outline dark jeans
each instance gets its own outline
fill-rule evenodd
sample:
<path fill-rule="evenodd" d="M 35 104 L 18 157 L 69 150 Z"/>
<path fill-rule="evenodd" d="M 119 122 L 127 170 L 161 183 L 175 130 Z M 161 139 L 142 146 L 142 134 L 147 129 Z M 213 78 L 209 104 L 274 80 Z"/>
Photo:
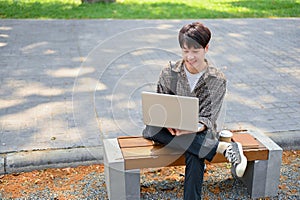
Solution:
<path fill-rule="evenodd" d="M 206 160 L 211 161 L 215 155 L 218 144 L 218 142 L 208 130 L 201 132 L 179 136 L 175 136 L 171 135 L 167 129 L 163 128 L 150 126 L 146 126 L 143 132 L 143 136 L 148 139 L 161 143 L 171 148 L 175 148 L 181 150 L 185 155 L 185 161 L 186 167 L 185 171 L 184 194 L 184 199 L 189 200 L 191 199 L 196 200 L 201 199 L 201 194 L 203 181 L 204 171 L 204 161 Z"/>

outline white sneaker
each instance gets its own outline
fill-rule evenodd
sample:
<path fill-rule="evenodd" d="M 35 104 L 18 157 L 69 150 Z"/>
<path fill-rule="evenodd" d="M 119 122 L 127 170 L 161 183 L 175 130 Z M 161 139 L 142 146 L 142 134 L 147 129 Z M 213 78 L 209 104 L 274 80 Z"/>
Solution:
<path fill-rule="evenodd" d="M 247 158 L 244 156 L 242 146 L 240 143 L 236 142 L 232 142 L 227 148 L 224 153 L 224 155 L 227 159 L 228 161 L 232 163 L 234 170 L 233 170 L 238 177 L 242 177 L 243 176 L 247 166 Z"/>

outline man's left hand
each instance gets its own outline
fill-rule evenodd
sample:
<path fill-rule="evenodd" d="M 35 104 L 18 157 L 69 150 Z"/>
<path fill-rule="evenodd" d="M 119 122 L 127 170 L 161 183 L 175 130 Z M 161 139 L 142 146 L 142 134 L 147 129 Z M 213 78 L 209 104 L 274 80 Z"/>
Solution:
<path fill-rule="evenodd" d="M 171 128 L 167 128 L 172 135 L 176 136 L 180 136 L 181 135 L 195 133 L 191 131 L 177 129 Z"/>

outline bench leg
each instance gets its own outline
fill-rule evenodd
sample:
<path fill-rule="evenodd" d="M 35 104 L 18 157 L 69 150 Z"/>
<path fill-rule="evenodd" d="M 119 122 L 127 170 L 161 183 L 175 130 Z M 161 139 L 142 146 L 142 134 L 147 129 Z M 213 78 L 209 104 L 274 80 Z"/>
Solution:
<path fill-rule="evenodd" d="M 139 200 L 140 198 L 140 170 L 138 169 L 134 170 L 126 170 L 125 175 L 126 193 L 126 199 L 129 200 L 134 200 L 132 199 Z"/>
<path fill-rule="evenodd" d="M 140 170 L 125 170 L 123 156 L 118 143 L 117 139 L 106 139 L 103 141 L 104 151 L 104 157 L 105 179 L 108 196 L 109 200 L 118 200 L 123 199 L 125 200 L 140 199 Z"/>
<path fill-rule="evenodd" d="M 253 161 L 249 162 L 245 173 L 241 180 L 246 184 L 249 193 L 252 198 L 269 197 L 278 195 L 278 188 L 280 176 L 280 170 L 282 158 L 282 151 L 269 151 L 269 160 L 265 160 Z"/>

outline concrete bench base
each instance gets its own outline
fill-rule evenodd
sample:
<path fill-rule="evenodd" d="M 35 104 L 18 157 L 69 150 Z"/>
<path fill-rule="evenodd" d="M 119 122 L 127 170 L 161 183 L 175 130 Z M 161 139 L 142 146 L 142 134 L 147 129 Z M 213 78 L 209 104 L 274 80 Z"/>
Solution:
<path fill-rule="evenodd" d="M 282 149 L 269 138 L 262 133 L 255 131 L 255 132 L 247 131 L 268 149 L 268 160 L 258 160 L 248 161 L 248 165 L 245 174 L 241 179 L 247 187 L 249 193 L 252 198 L 269 197 L 277 195 L 280 175 L 280 170 L 282 159 Z M 126 169 L 125 160 L 117 138 L 113 139 L 105 139 L 103 143 L 104 147 L 104 155 L 105 173 L 106 185 L 109 199 L 112 200 L 126 199 L 130 200 L 135 199 L 140 199 L 140 169 L 139 165 L 135 170 L 131 165 L 130 169 Z"/>
<path fill-rule="evenodd" d="M 104 154 L 105 178 L 108 196 L 110 200 L 118 200 L 123 199 L 125 200 L 140 199 L 140 169 L 134 170 L 125 170 L 125 168 L 123 156 L 119 146 L 117 138 L 114 139 L 105 139 L 103 143 L 104 149 L 105 149 Z"/>
<path fill-rule="evenodd" d="M 282 153 L 283 151 L 281 147 L 280 147 L 268 137 L 262 133 L 257 131 L 255 132 L 250 132 L 251 134 L 268 148 L 269 152 L 268 160 L 260 160 L 248 162 L 247 168 L 245 174 L 241 179 L 247 187 L 249 193 L 252 198 L 271 197 L 278 195 L 278 190 L 280 175 L 280 171 L 282 160 Z"/>

